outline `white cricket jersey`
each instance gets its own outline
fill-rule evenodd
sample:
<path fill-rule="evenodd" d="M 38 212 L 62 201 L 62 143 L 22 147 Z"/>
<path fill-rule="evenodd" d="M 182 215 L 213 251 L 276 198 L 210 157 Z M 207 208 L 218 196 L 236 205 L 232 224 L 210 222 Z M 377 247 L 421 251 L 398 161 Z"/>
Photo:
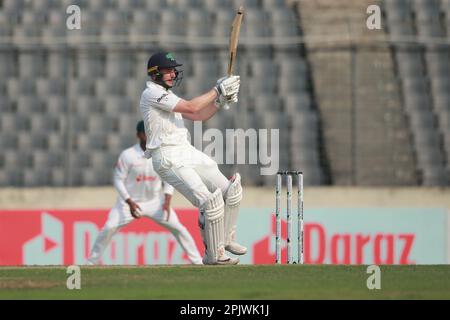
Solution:
<path fill-rule="evenodd" d="M 181 99 L 170 90 L 167 90 L 162 86 L 152 81 L 147 81 L 147 87 L 143 92 L 141 96 L 140 105 L 141 112 L 144 122 L 147 139 L 146 149 L 148 150 L 147 155 L 153 150 L 161 146 L 172 145 L 179 145 L 189 143 L 188 138 L 188 132 L 184 124 L 182 113 L 172 112 L 176 105 Z"/>
<path fill-rule="evenodd" d="M 166 194 L 173 194 L 173 187 L 169 184 L 163 182 L 154 170 L 151 159 L 147 159 L 144 157 L 144 153 L 139 143 L 123 151 L 120 155 L 114 171 L 114 185 L 120 196 L 120 201 L 123 202 L 129 198 L 138 202 L 143 202 L 150 201 L 154 199 L 162 197 L 162 191 Z"/>

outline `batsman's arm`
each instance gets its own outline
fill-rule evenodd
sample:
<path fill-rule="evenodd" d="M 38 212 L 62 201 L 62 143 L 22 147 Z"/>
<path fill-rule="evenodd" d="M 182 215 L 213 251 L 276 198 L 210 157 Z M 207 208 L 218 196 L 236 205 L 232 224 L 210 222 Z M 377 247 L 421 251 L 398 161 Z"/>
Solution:
<path fill-rule="evenodd" d="M 205 121 L 209 119 L 219 110 L 215 105 L 215 103 L 207 106 L 207 107 L 200 110 L 194 113 L 183 113 L 183 118 L 185 118 L 194 121 Z"/>
<path fill-rule="evenodd" d="M 217 93 L 215 89 L 212 89 L 206 93 L 195 98 L 190 100 L 186 100 L 182 99 L 178 102 L 172 112 L 176 112 L 184 114 L 194 114 L 205 108 L 209 106 L 214 106 L 215 100 L 217 97 Z"/>

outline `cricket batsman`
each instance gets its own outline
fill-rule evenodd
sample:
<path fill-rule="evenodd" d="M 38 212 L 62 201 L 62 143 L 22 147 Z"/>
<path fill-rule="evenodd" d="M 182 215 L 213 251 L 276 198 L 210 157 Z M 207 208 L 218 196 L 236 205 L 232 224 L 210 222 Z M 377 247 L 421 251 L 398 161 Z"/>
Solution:
<path fill-rule="evenodd" d="M 242 197 L 241 177 L 237 172 L 229 181 L 219 170 L 216 162 L 208 156 L 191 145 L 188 139 L 188 132 L 184 125 L 183 118 L 195 121 L 205 121 L 212 117 L 225 103 L 237 103 L 240 83 L 240 77 L 235 75 L 219 79 L 214 87 L 207 92 L 190 100 L 185 100 L 174 94 L 171 90 L 181 79 L 182 71 L 176 69 L 181 66 L 170 52 L 159 52 L 152 55 L 148 61 L 147 72 L 151 78 L 141 96 L 140 108 L 147 136 L 147 142 L 145 156 L 152 159 L 153 165 L 159 176 L 187 198 L 195 207 L 199 208 L 199 224 L 205 247 L 204 264 L 234 265 L 238 263 L 239 259 L 228 256 L 224 250 L 236 255 L 244 255 L 248 250 L 236 242 L 236 226 L 239 207 Z"/>
<path fill-rule="evenodd" d="M 131 222 L 143 216 L 151 219 L 171 232 L 186 253 L 188 258 L 192 264 L 202 264 L 202 258 L 190 233 L 180 222 L 175 212 L 170 205 L 173 189 L 169 184 L 162 182 L 154 170 L 150 159 L 143 157 L 146 144 L 146 138 L 143 120 L 137 124 L 136 133 L 139 142 L 121 153 L 115 168 L 114 177 L 114 185 L 119 195 L 116 203 L 109 213 L 107 221 L 97 237 L 88 260 L 88 264 L 93 265 L 98 264 L 104 251 L 117 231 Z"/>

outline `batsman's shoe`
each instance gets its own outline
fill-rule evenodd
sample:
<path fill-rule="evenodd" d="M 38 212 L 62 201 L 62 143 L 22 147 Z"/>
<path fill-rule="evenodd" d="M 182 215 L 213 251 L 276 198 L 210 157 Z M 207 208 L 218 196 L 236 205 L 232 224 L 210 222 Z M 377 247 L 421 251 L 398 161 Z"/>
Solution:
<path fill-rule="evenodd" d="M 225 246 L 225 250 L 235 255 L 243 255 L 247 253 L 247 248 L 241 245 L 236 242 L 231 242 Z"/>
<path fill-rule="evenodd" d="M 217 260 L 212 262 L 212 261 L 209 260 L 207 254 L 204 255 L 203 260 L 204 265 L 235 265 L 239 263 L 239 259 L 230 257 L 228 255 L 224 254 L 221 255 Z"/>

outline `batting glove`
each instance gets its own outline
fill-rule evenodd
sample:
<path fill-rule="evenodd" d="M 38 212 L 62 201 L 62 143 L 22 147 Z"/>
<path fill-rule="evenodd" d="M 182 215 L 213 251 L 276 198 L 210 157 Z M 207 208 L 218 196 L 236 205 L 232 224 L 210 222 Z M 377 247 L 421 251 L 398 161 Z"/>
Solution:
<path fill-rule="evenodd" d="M 219 96 L 221 95 L 226 97 L 230 97 L 234 94 L 236 94 L 239 92 L 240 82 L 240 76 L 238 76 L 232 75 L 234 76 L 224 77 L 220 78 L 216 83 L 215 89 Z"/>
<path fill-rule="evenodd" d="M 226 96 L 219 95 L 215 102 L 215 104 L 217 108 L 221 108 L 225 106 L 226 104 L 237 103 L 238 101 L 238 93 L 236 93 L 228 97 L 224 97 Z"/>

